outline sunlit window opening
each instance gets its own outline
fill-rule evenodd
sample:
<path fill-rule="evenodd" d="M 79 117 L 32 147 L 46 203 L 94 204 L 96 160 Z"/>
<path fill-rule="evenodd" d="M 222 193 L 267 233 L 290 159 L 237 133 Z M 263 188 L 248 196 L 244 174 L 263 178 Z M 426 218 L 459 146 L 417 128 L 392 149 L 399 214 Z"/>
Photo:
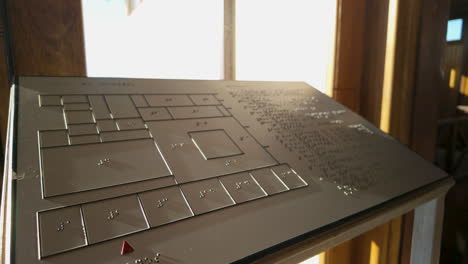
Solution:
<path fill-rule="evenodd" d="M 215 0 L 201 0 L 197 1 L 183 0 L 173 0 L 169 1 L 153 0 L 142 1 L 129 15 L 126 0 L 83 0 L 83 8 L 87 73 L 90 77 L 129 77 L 179 79 L 221 79 L 223 72 L 223 1 Z"/>
<path fill-rule="evenodd" d="M 236 0 L 236 7 L 236 79 L 241 80 L 299 81 L 305 81 L 319 90 L 325 91 L 327 76 L 334 47 L 333 43 L 335 29 L 336 1 L 284 0 Z"/>
<path fill-rule="evenodd" d="M 463 19 L 459 18 L 461 19 L 456 19 L 450 20 L 448 21 L 447 34 L 446 40 L 450 42 L 451 41 L 458 41 L 462 39 L 463 21 Z"/>
<path fill-rule="evenodd" d="M 214 0 L 193 1 L 189 0 L 82 0 L 84 21 L 87 74 L 92 77 L 121 77 L 183 79 L 223 79 L 224 69 L 224 1 Z M 282 0 L 236 0 L 236 26 L 236 80 L 290 81 L 305 81 L 324 92 L 327 84 L 327 75 L 330 71 L 334 44 L 336 1 Z"/>
<path fill-rule="evenodd" d="M 300 264 L 319 264 L 320 262 L 320 255 L 317 255 L 309 259 L 299 263 Z"/>

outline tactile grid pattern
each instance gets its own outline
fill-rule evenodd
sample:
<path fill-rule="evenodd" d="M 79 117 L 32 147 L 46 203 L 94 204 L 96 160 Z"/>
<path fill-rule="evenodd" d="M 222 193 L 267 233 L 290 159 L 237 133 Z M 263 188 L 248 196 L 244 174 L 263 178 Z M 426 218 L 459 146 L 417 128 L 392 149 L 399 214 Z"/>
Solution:
<path fill-rule="evenodd" d="M 41 256 L 45 257 L 76 249 L 115 238 L 153 228 L 245 202 L 277 194 L 283 192 L 307 186 L 306 182 L 292 169 L 286 164 L 223 176 L 160 189 L 77 205 L 56 209 L 38 212 L 39 226 L 49 226 L 48 231 L 39 229 L 40 239 Z M 68 219 L 65 214 L 70 208 L 80 208 L 81 219 Z M 61 243 L 65 247 L 61 248 L 54 241 L 55 236 L 50 232 L 56 232 L 57 236 L 71 240 L 78 240 L 79 243 Z M 82 234 L 76 233 L 76 228 L 70 230 L 70 236 L 65 236 L 69 230 L 67 224 L 82 222 Z M 180 195 L 180 199 L 173 195 L 168 195 L 168 191 L 175 188 Z M 161 214 L 170 218 L 162 220 L 158 218 L 157 210 L 167 210 Z M 163 192 L 163 196 L 151 196 L 152 192 Z M 51 250 L 47 248 L 47 243 L 52 243 L 55 247 Z M 67 248 L 68 244 L 75 246 Z M 174 203 L 179 203 L 174 208 Z"/>
<path fill-rule="evenodd" d="M 128 195 L 124 196 L 56 209 L 38 212 L 39 229 L 39 240 L 42 257 L 50 256 L 137 232 L 143 231 L 198 215 L 246 202 L 307 186 L 306 182 L 286 164 L 244 171 L 236 173 Z M 168 95 L 169 94 L 120 95 L 40 95 L 39 100 L 40 107 L 62 107 L 66 130 L 40 130 L 40 147 L 44 149 L 75 145 L 153 138 L 145 122 L 223 117 L 232 116 L 229 112 L 216 98 L 214 94 Z M 67 218 L 67 214 L 61 213 L 70 211 L 72 206 L 75 211 L 74 217 L 80 216 L 80 220 Z M 82 224 L 82 232 L 77 232 L 76 226 L 71 233 L 69 226 L 78 222 Z M 56 243 L 57 236 L 68 238 L 69 243 Z M 43 230 L 43 225 L 48 228 Z"/>
<path fill-rule="evenodd" d="M 148 131 L 145 121 L 151 121 L 231 116 L 228 112 L 212 94 L 180 95 L 169 95 L 148 94 L 144 95 L 40 95 L 39 102 L 41 107 L 62 107 L 66 130 L 46 130 L 40 131 L 40 144 L 41 148 L 116 141 L 121 141 L 137 139 L 152 138 L 152 134 Z"/>

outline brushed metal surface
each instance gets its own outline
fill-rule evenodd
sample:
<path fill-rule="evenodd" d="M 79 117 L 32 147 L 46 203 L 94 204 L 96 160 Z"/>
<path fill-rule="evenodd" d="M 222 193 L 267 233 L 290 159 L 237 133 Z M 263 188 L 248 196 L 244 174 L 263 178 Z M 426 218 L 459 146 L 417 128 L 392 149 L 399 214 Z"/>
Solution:
<path fill-rule="evenodd" d="M 139 115 L 132 101 L 129 96 L 125 95 L 106 95 L 105 99 L 110 110 L 114 118 L 130 118 L 139 117 Z"/>
<path fill-rule="evenodd" d="M 195 119 L 148 122 L 147 125 L 176 178 L 179 183 L 183 183 L 247 170 L 264 167 L 277 164 L 270 154 L 256 142 L 234 118 L 228 117 L 216 117 L 207 119 Z M 190 135 L 197 132 L 204 131 L 212 131 L 214 130 L 224 130 L 242 152 L 241 155 L 214 158 L 204 157 Z M 227 145 L 223 143 L 222 147 Z"/>
<path fill-rule="evenodd" d="M 155 227 L 173 222 L 193 216 L 193 213 L 178 185 L 165 188 L 139 194 L 140 199 L 149 223 L 151 227 Z"/>
<path fill-rule="evenodd" d="M 127 196 L 94 202 L 83 205 L 82 206 L 83 215 L 86 226 L 87 237 L 90 244 L 99 242 L 146 229 L 149 227 L 144 215 L 139 201 L 137 195 L 129 195 Z"/>
<path fill-rule="evenodd" d="M 38 217 L 40 238 L 40 246 L 42 255 L 46 256 L 85 246 L 87 244 L 84 224 L 82 218 L 80 206 L 73 206 L 64 208 L 41 212 L 38 213 Z"/>
<path fill-rule="evenodd" d="M 158 107 L 165 106 L 189 106 L 194 104 L 192 102 L 187 95 L 145 95 L 145 97 L 150 106 L 154 106 Z"/>
<path fill-rule="evenodd" d="M 171 114 L 174 118 L 175 119 L 185 119 L 196 118 L 213 117 L 217 117 L 222 116 L 224 115 L 220 112 L 216 106 L 188 106 L 184 107 L 169 107 L 168 109 Z"/>
<path fill-rule="evenodd" d="M 184 184 L 180 186 L 182 190 L 185 195 L 190 206 L 195 214 L 201 214 L 216 210 L 225 207 L 230 206 L 236 204 L 232 198 L 217 178 L 212 178 L 214 179 L 209 179 L 190 183 Z"/>
<path fill-rule="evenodd" d="M 98 95 L 88 96 L 92 109 L 93 113 L 96 120 L 101 119 L 110 119 L 111 117 L 110 111 L 105 101 L 103 96 Z"/>
<path fill-rule="evenodd" d="M 343 219 L 448 176 L 354 113 L 304 83 L 286 82 L 253 82 L 88 78 L 44 77 L 20 77 L 18 86 L 17 145 L 15 153 L 18 178 L 15 185 L 14 259 L 19 263 L 132 263 L 158 257 L 161 263 L 231 263 Z M 52 232 L 40 230 L 39 214 L 45 216 L 57 210 L 77 211 L 73 208 L 93 207 L 100 204 L 99 210 L 92 211 L 88 216 L 106 222 L 96 225 L 92 245 L 68 235 L 60 246 L 55 242 L 61 239 Z M 224 131 L 241 151 L 228 157 L 217 157 L 217 150 L 212 159 L 206 160 L 194 143 L 191 134 L 204 131 Z M 174 121 L 167 110 L 171 107 L 195 106 L 213 106 L 223 115 Z M 133 166 L 107 173 L 96 173 L 93 166 L 84 163 L 77 169 L 63 161 L 89 160 L 97 167 L 112 164 L 113 159 L 102 155 L 121 153 L 121 159 Z M 70 134 L 69 126 L 83 122 L 97 125 L 99 142 L 91 143 Z M 147 129 L 118 131 L 115 122 L 124 117 L 142 119 Z M 115 229 L 98 215 L 127 209 L 132 212 Z M 47 185 L 44 164 L 48 169 L 61 170 L 55 177 L 55 192 L 62 195 L 43 196 L 43 187 Z M 122 256 L 120 250 L 123 240 L 128 241 L 136 251 Z M 41 161 L 42 151 L 53 149 L 57 152 Z M 210 143 L 219 142 L 222 154 L 226 145 L 214 135 Z M 166 168 L 160 177 L 153 176 L 157 166 Z M 68 106 L 89 103 L 90 111 L 81 114 L 83 106 Z M 78 112 L 71 122 L 65 121 L 68 112 Z M 49 131 L 62 131 L 50 137 L 43 138 Z M 75 185 L 76 174 L 86 179 Z M 189 214 L 182 197 L 187 201 L 193 215 Z M 88 222 L 84 219 L 84 231 L 89 232 Z M 79 154 L 71 152 L 73 148 L 83 149 Z M 41 246 L 52 249 L 41 254 Z M 154 214 L 159 201 L 164 205 Z M 172 201 L 177 201 L 176 206 L 170 210 Z M 168 190 L 177 190 L 180 185 L 181 194 Z"/>
<path fill-rule="evenodd" d="M 141 140 L 72 146 L 64 147 L 43 148 L 41 151 L 42 163 L 42 174 L 44 185 L 44 196 L 46 197 L 71 193 L 145 180 L 167 176 L 171 174 L 151 139 L 146 140 Z"/>
<path fill-rule="evenodd" d="M 40 147 L 44 147 L 64 146 L 69 144 L 67 130 L 51 130 L 49 131 L 41 131 L 39 132 L 40 140 Z"/>
<path fill-rule="evenodd" d="M 173 119 L 166 108 L 158 107 L 148 107 L 146 108 L 138 108 L 138 110 L 142 116 L 143 120 L 147 121 L 164 120 L 168 120 Z"/>
<path fill-rule="evenodd" d="M 216 98 L 212 95 L 189 95 L 190 99 L 197 105 L 218 105 L 220 104 Z"/>
<path fill-rule="evenodd" d="M 241 203 L 260 198 L 266 196 L 266 193 L 249 173 L 244 172 L 236 174 L 222 177 L 220 177 L 220 180 L 223 185 L 236 203 Z"/>
<path fill-rule="evenodd" d="M 209 130 L 207 131 L 189 132 L 190 137 L 205 159 L 212 159 L 243 154 L 242 152 L 224 130 Z"/>

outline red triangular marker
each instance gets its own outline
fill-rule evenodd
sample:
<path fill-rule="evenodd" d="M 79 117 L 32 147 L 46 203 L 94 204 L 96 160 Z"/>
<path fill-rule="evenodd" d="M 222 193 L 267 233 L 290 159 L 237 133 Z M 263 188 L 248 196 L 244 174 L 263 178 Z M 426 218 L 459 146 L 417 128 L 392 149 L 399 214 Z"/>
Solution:
<path fill-rule="evenodd" d="M 123 242 L 121 250 L 121 255 L 122 255 L 133 252 L 134 250 L 130 244 L 126 241 L 123 241 Z"/>

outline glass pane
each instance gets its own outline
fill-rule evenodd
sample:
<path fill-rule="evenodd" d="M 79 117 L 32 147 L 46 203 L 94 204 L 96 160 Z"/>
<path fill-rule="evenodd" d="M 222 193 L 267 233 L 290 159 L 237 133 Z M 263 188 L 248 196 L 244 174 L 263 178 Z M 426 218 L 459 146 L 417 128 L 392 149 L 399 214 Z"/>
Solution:
<path fill-rule="evenodd" d="M 306 81 L 317 89 L 325 90 L 327 70 L 330 63 L 334 45 L 333 40 L 335 29 L 336 1 L 284 0 L 236 0 L 236 39 L 237 43 L 236 58 L 236 79 L 241 80 L 271 80 L 294 81 Z"/>
<path fill-rule="evenodd" d="M 462 33 L 463 23 L 463 19 L 460 18 L 460 19 L 449 20 L 448 22 L 447 35 L 447 41 L 457 41 L 462 39 Z"/>
<path fill-rule="evenodd" d="M 128 16 L 127 1 L 123 0 L 83 0 L 83 9 L 85 36 L 85 44 L 88 76 L 109 77 L 134 77 L 178 79 L 222 79 L 223 43 L 223 1 L 215 0 L 201 0 L 197 1 L 187 0 L 150 0 L 142 1 L 136 9 Z"/>

